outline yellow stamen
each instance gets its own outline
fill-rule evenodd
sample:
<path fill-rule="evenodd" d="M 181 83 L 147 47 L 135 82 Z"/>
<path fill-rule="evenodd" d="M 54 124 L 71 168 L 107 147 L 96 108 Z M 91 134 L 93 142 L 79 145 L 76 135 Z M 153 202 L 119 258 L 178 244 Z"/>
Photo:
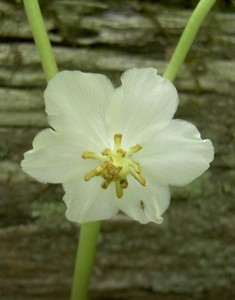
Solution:
<path fill-rule="evenodd" d="M 120 181 L 115 181 L 116 193 L 117 197 L 120 198 L 123 196 L 123 189 L 120 183 Z"/>
<path fill-rule="evenodd" d="M 125 179 L 121 179 L 120 182 L 121 187 L 124 189 L 126 189 L 128 186 L 128 182 L 126 178 Z"/>
<path fill-rule="evenodd" d="M 141 185 L 146 186 L 146 181 L 144 177 L 140 174 L 135 173 L 135 171 L 131 169 L 130 168 L 130 173 Z"/>
<path fill-rule="evenodd" d="M 105 148 L 101 154 L 104 156 L 108 156 L 108 154 L 112 151 L 108 148 Z"/>
<path fill-rule="evenodd" d="M 97 153 L 88 151 L 84 151 L 82 155 L 82 158 L 87 159 L 87 158 L 92 159 L 96 159 L 100 160 L 98 159 L 102 158 L 102 155 L 101 155 Z"/>
<path fill-rule="evenodd" d="M 128 160 L 129 165 L 133 167 L 136 173 L 140 174 L 141 172 L 141 168 L 140 164 L 134 161 L 130 160 L 129 162 Z"/>
<path fill-rule="evenodd" d="M 96 169 L 92 169 L 92 170 L 84 175 L 84 180 L 87 181 L 88 181 L 92 178 L 96 176 L 99 176 L 100 174 L 100 172 Z"/>
<path fill-rule="evenodd" d="M 136 145 L 128 149 L 127 154 L 128 155 L 130 155 L 139 151 L 142 149 L 142 146 L 139 144 Z"/>
<path fill-rule="evenodd" d="M 82 155 L 84 159 L 90 158 L 99 160 L 98 166 L 89 172 L 84 175 L 84 180 L 87 181 L 96 176 L 100 176 L 104 179 L 101 184 L 101 188 L 106 189 L 109 187 L 110 183 L 114 181 L 115 185 L 116 192 L 116 196 L 120 199 L 123 195 L 123 190 L 128 187 L 128 182 L 127 177 L 130 173 L 142 186 L 146 186 L 146 180 L 141 174 L 141 167 L 139 163 L 131 159 L 131 155 L 137 152 L 142 149 L 142 146 L 138 144 L 130 148 L 126 151 L 121 148 L 122 134 L 118 133 L 114 135 L 114 149 L 105 148 L 101 154 L 93 152 L 88 151 L 84 151 Z M 141 199 L 140 206 L 143 210 L 145 206 Z"/>
<path fill-rule="evenodd" d="M 125 157 L 126 153 L 126 151 L 120 148 L 115 151 L 122 157 Z"/>
<path fill-rule="evenodd" d="M 114 150 L 116 150 L 120 148 L 121 147 L 122 135 L 123 134 L 118 134 L 120 133 L 114 135 Z"/>
<path fill-rule="evenodd" d="M 106 189 L 107 189 L 110 183 L 111 182 L 109 182 L 106 180 L 104 180 L 101 185 L 101 188 Z"/>

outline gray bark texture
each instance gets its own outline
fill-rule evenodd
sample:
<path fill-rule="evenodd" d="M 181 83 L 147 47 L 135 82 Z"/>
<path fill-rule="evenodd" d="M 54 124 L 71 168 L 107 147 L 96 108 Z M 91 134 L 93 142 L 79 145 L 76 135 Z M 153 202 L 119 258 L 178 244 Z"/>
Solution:
<path fill-rule="evenodd" d="M 90 300 L 138 300 L 142 299 L 187 300 L 235 300 L 235 183 L 235 129 L 234 87 L 235 83 L 235 28 L 234 1 L 219 1 L 205 21 L 175 81 L 180 97 L 180 105 L 176 117 L 193 122 L 199 129 L 204 137 L 212 139 L 216 154 L 211 168 L 201 177 L 186 187 L 172 189 L 172 203 L 164 217 L 163 225 L 141 225 L 121 214 L 103 223 L 99 238 L 96 259 L 90 289 Z M 0 0 L 0 233 L 0 300 L 68 300 L 78 239 L 79 226 L 71 223 L 64 216 L 65 206 L 62 200 L 63 191 L 60 185 L 47 185 L 39 183 L 23 173 L 19 165 L 25 151 L 31 148 L 33 137 L 43 128 L 48 126 L 44 110 L 43 91 L 46 85 L 39 58 L 23 8 L 23 4 L 18 1 Z M 191 1 L 97 0 L 42 0 L 40 3 L 58 64 L 60 70 L 73 69 L 107 74 L 118 86 L 121 72 L 132 67 L 155 67 L 162 73 L 175 47 L 181 33 L 197 1 Z"/>

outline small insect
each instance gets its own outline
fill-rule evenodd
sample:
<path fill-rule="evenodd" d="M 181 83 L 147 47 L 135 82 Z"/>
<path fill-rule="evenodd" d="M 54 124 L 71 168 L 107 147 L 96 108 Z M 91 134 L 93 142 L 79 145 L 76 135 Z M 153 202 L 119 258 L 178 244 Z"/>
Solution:
<path fill-rule="evenodd" d="M 144 202 L 141 200 L 140 202 L 140 206 L 143 211 L 145 207 L 145 206 Z"/>

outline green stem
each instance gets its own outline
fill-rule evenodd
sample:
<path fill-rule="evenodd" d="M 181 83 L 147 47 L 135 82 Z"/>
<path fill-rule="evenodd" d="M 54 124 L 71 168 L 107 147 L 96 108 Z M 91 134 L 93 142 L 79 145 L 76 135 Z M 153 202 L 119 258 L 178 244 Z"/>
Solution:
<path fill-rule="evenodd" d="M 79 241 L 79 245 L 77 255 L 75 266 L 72 289 L 71 300 L 86 300 L 87 298 L 89 284 L 89 280 L 91 276 L 94 259 L 96 250 L 97 240 L 100 228 L 101 222 L 92 222 L 90 223 L 84 223 L 81 228 Z"/>
<path fill-rule="evenodd" d="M 193 12 L 180 39 L 172 57 L 164 73 L 164 76 L 168 78 L 168 79 L 172 81 L 175 79 L 176 75 L 186 56 L 191 46 L 200 27 L 216 0 L 201 0 Z"/>
<path fill-rule="evenodd" d="M 49 39 L 47 33 L 43 20 L 38 2 L 37 0 L 24 0 L 24 5 L 27 17 L 33 34 L 34 40 L 40 56 L 42 65 L 47 81 L 54 77 L 58 71 L 58 70 Z"/>
<path fill-rule="evenodd" d="M 83 300 L 87 299 L 88 290 L 96 249 L 96 245 L 100 227 L 101 222 L 92 222 L 90 223 L 86 223 L 81 226 L 79 244 L 75 266 L 74 276 L 73 280 L 71 300 Z M 37 0 L 23 0 L 24 4 L 26 13 L 33 35 L 37 49 L 38 49 L 41 60 L 42 65 L 47 81 L 54 77 L 58 71 L 58 70 L 49 39 L 46 30 L 43 20 L 40 8 Z"/>

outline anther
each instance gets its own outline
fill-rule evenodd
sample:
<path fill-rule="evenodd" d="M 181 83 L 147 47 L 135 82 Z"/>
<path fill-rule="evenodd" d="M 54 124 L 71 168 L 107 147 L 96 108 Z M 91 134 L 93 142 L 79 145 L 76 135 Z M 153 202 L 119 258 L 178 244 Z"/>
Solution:
<path fill-rule="evenodd" d="M 142 146 L 139 144 L 136 145 L 128 149 L 127 154 L 128 155 L 130 155 L 139 151 L 142 149 Z"/>
<path fill-rule="evenodd" d="M 112 151 L 108 148 L 105 148 L 101 154 L 104 156 L 108 156 L 108 154 Z"/>
<path fill-rule="evenodd" d="M 120 183 L 120 181 L 115 181 L 116 193 L 117 197 L 120 198 L 123 196 L 123 189 Z"/>
<path fill-rule="evenodd" d="M 82 155 L 82 158 L 87 159 L 87 158 L 92 159 L 98 159 L 98 160 L 103 157 L 99 154 L 94 152 L 86 151 L 84 151 Z"/>
<path fill-rule="evenodd" d="M 128 186 L 128 182 L 126 178 L 125 179 L 121 179 L 120 182 L 121 187 L 124 189 L 126 189 Z"/>
<path fill-rule="evenodd" d="M 123 158 L 125 157 L 126 153 L 126 151 L 120 148 L 115 151 Z"/>
<path fill-rule="evenodd" d="M 107 189 L 110 183 L 109 181 L 105 180 L 104 180 L 101 185 L 101 188 L 106 189 Z"/>
<path fill-rule="evenodd" d="M 87 181 L 88 181 L 92 178 L 96 176 L 99 176 L 100 174 L 100 172 L 96 169 L 92 169 L 92 170 L 84 175 L 84 180 Z"/>
<path fill-rule="evenodd" d="M 114 135 L 114 150 L 116 150 L 120 148 L 121 147 L 122 135 L 123 134 L 118 134 L 120 133 Z"/>
<path fill-rule="evenodd" d="M 129 159 L 128 164 L 133 167 L 136 173 L 140 174 L 141 172 L 141 168 L 140 164 L 134 161 L 130 160 Z"/>

